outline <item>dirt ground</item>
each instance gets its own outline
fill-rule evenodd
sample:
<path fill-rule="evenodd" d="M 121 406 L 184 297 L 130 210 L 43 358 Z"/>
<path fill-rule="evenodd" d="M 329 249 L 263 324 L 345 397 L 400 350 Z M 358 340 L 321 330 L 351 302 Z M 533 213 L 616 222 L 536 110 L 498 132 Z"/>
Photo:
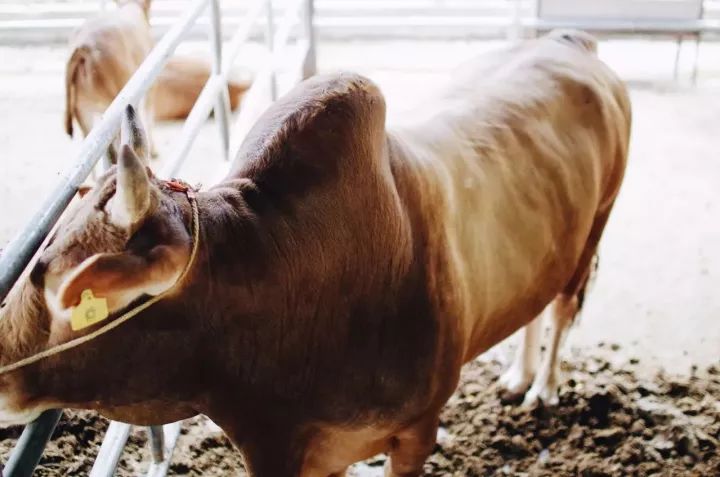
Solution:
<path fill-rule="evenodd" d="M 494 383 L 503 366 L 498 361 L 474 362 L 464 371 L 461 385 L 442 414 L 438 442 L 425 467 L 427 477 L 476 477 L 493 475 L 613 477 L 636 476 L 701 476 L 720 475 L 720 362 L 705 369 L 694 369 L 689 375 L 671 377 L 661 372 L 650 378 L 635 371 L 643 364 L 634 358 L 618 369 L 602 356 L 620 350 L 614 346 L 577 356 L 564 364 L 567 380 L 560 391 L 560 404 L 555 408 L 522 409 L 515 403 L 503 401 Z M 168 475 L 220 477 L 244 475 L 241 457 L 223 434 L 212 427 L 204 417 L 198 417 L 185 423 Z M 105 420 L 92 413 L 71 413 L 63 418 L 36 472 L 36 476 L 86 475 L 91 468 L 107 424 Z M 150 458 L 144 430 L 136 430 L 131 436 L 116 475 L 125 477 L 138 476 Z M 351 475 L 380 476 L 385 457 L 379 457 L 354 468 Z M 21 429 L 0 431 L 0 452 L 5 453 Z"/>
<path fill-rule="evenodd" d="M 701 48 L 699 85 L 688 85 L 688 59 L 693 53 L 684 49 L 680 82 L 672 82 L 673 47 L 667 42 L 618 41 L 601 43 L 600 55 L 630 82 L 634 113 L 631 155 L 624 186 L 601 244 L 599 273 L 578 325 L 572 331 L 563 350 L 569 380 L 563 385 L 559 409 L 527 413 L 501 402 L 491 385 L 508 357 L 508 342 L 465 370 L 463 385 L 446 409 L 439 444 L 426 469 L 429 476 L 522 475 L 720 475 L 718 444 L 720 424 L 720 221 L 720 164 L 717 138 L 720 119 L 720 44 L 709 43 Z M 64 169 L 74 161 L 80 141 L 67 138 L 62 131 L 64 48 L 0 48 L 0 145 L 0 247 L 11 240 L 47 195 Z M 444 79 L 454 64 L 496 43 L 397 42 L 390 45 L 379 43 L 322 44 L 319 53 L 321 71 L 345 69 L 362 72 L 377 81 L 387 97 L 390 121 L 423 96 L 426 88 Z M 200 417 L 186 424 L 170 470 L 176 475 L 235 475 L 241 459 L 215 427 Z M 62 423 L 37 475 L 86 475 L 104 433 L 105 421 L 87 413 L 73 415 Z M 211 121 L 204 128 L 181 175 L 186 180 L 208 183 L 226 166 L 220 159 L 217 134 Z M 136 475 L 149 460 L 143 429 L 137 429 L 125 454 L 121 475 Z M 171 152 L 181 126 L 172 123 L 158 126 L 157 136 L 161 156 Z M 4 456 L 17 430 L 0 431 L 0 456 Z M 358 467 L 358 475 L 379 475 L 379 460 Z M 246 63 L 250 68 L 258 56 L 250 50 Z"/>

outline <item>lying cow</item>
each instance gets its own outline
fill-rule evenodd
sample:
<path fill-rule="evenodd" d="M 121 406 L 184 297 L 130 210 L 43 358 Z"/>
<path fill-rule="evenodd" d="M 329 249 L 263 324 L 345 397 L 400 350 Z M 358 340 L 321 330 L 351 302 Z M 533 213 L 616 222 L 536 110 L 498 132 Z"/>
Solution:
<path fill-rule="evenodd" d="M 153 43 L 148 17 L 149 1 L 129 1 L 120 1 L 118 10 L 87 21 L 77 32 L 72 42 L 73 51 L 66 66 L 66 95 L 65 128 L 68 135 L 73 136 L 75 121 L 79 125 L 83 136 L 87 136 L 92 128 L 151 51 Z M 186 118 L 210 76 L 211 70 L 209 62 L 199 58 L 177 55 L 170 58 L 143 100 L 140 109 L 145 121 Z M 237 108 L 249 84 L 231 79 L 228 83 L 231 111 Z M 112 163 L 116 153 L 114 144 L 109 151 Z M 146 124 L 150 136 L 152 124 Z M 152 155 L 156 155 L 150 139 Z"/>
<path fill-rule="evenodd" d="M 87 136 L 94 125 L 144 60 L 153 47 L 154 43 L 148 17 L 151 0 L 117 0 L 118 8 L 114 11 L 104 13 L 85 22 L 75 34 L 71 42 L 72 53 L 67 62 L 65 84 L 66 94 L 65 131 L 72 137 L 74 129 L 73 122 L 77 122 L 84 136 Z M 140 111 L 148 125 L 148 132 L 152 131 L 151 124 L 153 116 L 151 99 L 153 94 L 151 89 L 146 98 L 142 100 Z M 110 146 L 109 153 L 111 161 L 115 161 L 116 147 Z"/>
<path fill-rule="evenodd" d="M 183 190 L 155 177 L 147 167 L 147 147 L 130 110 L 127 130 L 137 132 L 125 140 L 119 163 L 71 210 L 28 276 L 10 295 L 0 323 L 0 364 L 6 364 L 88 332 L 72 332 L 68 317 L 85 289 L 106 299 L 111 318 L 162 292 L 170 294 L 133 319 L 87 343 L 3 376 L 0 382 L 0 423 L 26 423 L 45 409 L 56 407 L 95 409 L 112 418 L 143 425 L 170 422 L 203 413 L 219 424 L 243 453 L 251 473 L 259 477 L 341 477 L 349 465 L 384 451 L 389 454 L 386 476 L 418 476 L 434 444 L 440 410 L 457 385 L 462 365 L 532 321 L 552 302 L 556 338 L 574 316 L 598 242 L 619 189 L 626 164 L 630 124 L 630 104 L 623 83 L 580 41 L 581 33 L 564 33 L 534 40 L 481 58 L 455 75 L 454 83 L 405 125 L 385 130 L 385 100 L 377 87 L 363 76 L 343 74 L 310 78 L 268 109 L 250 132 L 228 177 L 196 198 L 201 233 L 194 243 L 192 202 Z M 543 399 L 556 393 L 556 340 L 532 388 Z M 531 369 L 519 369 L 524 388 Z M 190 274 L 175 284 L 187 264 Z"/>
<path fill-rule="evenodd" d="M 197 57 L 176 55 L 171 57 L 155 81 L 153 103 L 154 115 L 155 120 L 176 120 L 186 118 L 189 114 L 210 76 L 211 68 L 209 62 Z M 239 107 L 241 99 L 249 87 L 249 83 L 234 79 L 228 79 L 228 92 L 231 112 Z"/>

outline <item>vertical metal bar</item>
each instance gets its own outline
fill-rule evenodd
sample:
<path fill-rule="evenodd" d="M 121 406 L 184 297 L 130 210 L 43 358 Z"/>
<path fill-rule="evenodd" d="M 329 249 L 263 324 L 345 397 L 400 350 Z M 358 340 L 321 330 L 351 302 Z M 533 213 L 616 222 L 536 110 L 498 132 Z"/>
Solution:
<path fill-rule="evenodd" d="M 269 57 L 272 58 L 274 53 L 274 32 L 273 9 L 272 0 L 267 0 L 266 4 L 267 16 L 266 40 Z M 274 101 L 277 99 L 277 89 L 276 76 L 274 70 L 274 65 L 271 65 L 270 84 L 270 90 L 271 100 Z"/>
<path fill-rule="evenodd" d="M 693 86 L 697 86 L 697 81 L 699 62 L 699 57 L 701 37 L 702 33 L 697 33 L 695 39 L 695 53 L 693 62 L 692 81 Z"/>
<path fill-rule="evenodd" d="M 301 20 L 304 32 L 303 31 L 308 43 L 308 47 L 302 69 L 302 78 L 306 79 L 316 74 L 317 69 L 316 60 L 316 36 L 314 26 L 314 0 L 305 0 L 302 10 L 302 18 Z"/>
<path fill-rule="evenodd" d="M 153 462 L 156 464 L 158 464 L 164 461 L 164 434 L 162 425 L 158 425 L 156 426 L 150 426 L 149 429 Z"/>
<path fill-rule="evenodd" d="M 214 111 L 216 120 L 219 127 L 224 159 L 229 161 L 229 133 L 230 103 L 226 81 L 222 75 L 222 42 L 221 19 L 219 4 L 218 0 L 211 0 L 211 6 L 210 10 L 211 20 L 211 26 L 210 37 L 213 56 L 213 65 L 212 67 L 213 75 L 220 77 L 225 85 L 220 90 L 218 94 Z"/>
<path fill-rule="evenodd" d="M 513 15 L 512 24 L 509 29 L 508 34 L 508 40 L 513 41 L 517 41 L 521 38 L 521 34 L 522 0 L 515 0 L 513 3 Z"/>
<path fill-rule="evenodd" d="M 49 410 L 42 413 L 40 417 L 25 427 L 3 470 L 3 477 L 30 477 L 41 458 L 45 446 L 48 441 L 62 414 L 62 410 Z"/>
<path fill-rule="evenodd" d="M 111 421 L 102 443 L 96 459 L 88 477 L 113 477 L 119 461 L 130 433 L 131 425 L 115 421 Z"/>
<path fill-rule="evenodd" d="M 674 65 L 673 76 L 674 80 L 677 81 L 679 76 L 679 63 L 682 46 L 683 40 L 683 35 L 678 35 L 677 40 L 677 45 Z"/>
<path fill-rule="evenodd" d="M 176 422 L 162 426 L 165 438 L 164 453 L 165 459 L 159 463 L 153 462 L 150 466 L 146 475 L 148 477 L 164 477 L 167 473 L 176 444 L 180 434 L 181 422 Z"/>

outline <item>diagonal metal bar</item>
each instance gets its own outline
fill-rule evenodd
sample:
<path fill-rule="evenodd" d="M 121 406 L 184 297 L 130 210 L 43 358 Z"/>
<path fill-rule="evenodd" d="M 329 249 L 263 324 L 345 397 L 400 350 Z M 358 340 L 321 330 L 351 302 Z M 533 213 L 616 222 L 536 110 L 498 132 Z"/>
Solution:
<path fill-rule="evenodd" d="M 46 444 L 49 439 L 61 416 L 62 410 L 50 410 L 44 412 L 39 418 L 26 426 L 17 443 L 15 449 L 22 449 L 24 452 L 14 452 L 10 457 L 2 471 L 3 477 L 28 477 L 32 476 L 34 470 L 40 460 Z"/>
<path fill-rule="evenodd" d="M 130 424 L 112 421 L 109 426 L 101 446 L 97 457 L 88 477 L 111 477 L 115 475 L 115 471 L 132 427 Z"/>

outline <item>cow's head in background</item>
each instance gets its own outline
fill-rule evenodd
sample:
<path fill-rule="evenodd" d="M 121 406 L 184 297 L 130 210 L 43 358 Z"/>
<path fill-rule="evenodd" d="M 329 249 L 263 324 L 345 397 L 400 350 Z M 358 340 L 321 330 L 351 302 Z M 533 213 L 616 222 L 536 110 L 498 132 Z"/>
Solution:
<path fill-rule="evenodd" d="M 91 290 L 95 296 L 105 298 L 111 319 L 142 297 L 159 295 L 174 286 L 190 257 L 192 240 L 189 204 L 184 194 L 166 187 L 164 182 L 155 178 L 147 166 L 148 152 L 146 137 L 132 107 L 128 107 L 121 127 L 122 145 L 117 167 L 109 170 L 93 188 L 67 210 L 53 235 L 27 275 L 23 276 L 9 296 L 0 313 L 0 364 L 6 364 L 79 336 L 87 330 L 73 331 L 70 325 L 71 310 L 79 304 L 83 290 Z M 130 392 L 132 402 L 122 402 L 120 389 L 107 389 L 120 384 L 129 374 L 120 373 L 117 378 L 102 379 L 114 371 L 112 358 L 119 367 L 126 359 L 129 366 L 136 362 L 153 348 L 159 353 L 163 352 L 162 343 L 153 343 L 151 334 L 138 332 L 137 326 L 129 326 L 117 331 L 110 340 L 105 337 L 0 378 L 0 425 L 26 422 L 48 407 L 61 404 L 82 406 L 91 401 L 102 401 L 98 386 L 105 386 L 109 393 L 115 393 L 118 407 L 143 403 L 148 396 Z M 41 396 L 37 389 L 50 390 L 50 395 Z M 91 386 L 83 383 L 84 379 L 94 380 Z M 142 375 L 141 368 L 135 366 L 133 371 Z M 126 349 L 115 348 L 122 343 Z"/>

